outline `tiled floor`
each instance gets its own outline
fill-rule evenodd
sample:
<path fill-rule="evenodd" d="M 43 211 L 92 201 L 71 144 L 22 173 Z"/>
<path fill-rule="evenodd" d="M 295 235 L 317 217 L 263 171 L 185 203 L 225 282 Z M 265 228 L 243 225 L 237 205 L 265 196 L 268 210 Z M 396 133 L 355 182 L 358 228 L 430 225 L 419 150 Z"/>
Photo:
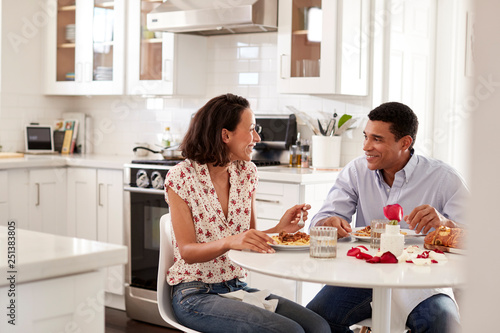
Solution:
<path fill-rule="evenodd" d="M 111 308 L 105 308 L 105 333 L 179 333 L 179 331 L 146 323 L 134 320 L 128 318 L 125 312 L 123 311 Z"/>

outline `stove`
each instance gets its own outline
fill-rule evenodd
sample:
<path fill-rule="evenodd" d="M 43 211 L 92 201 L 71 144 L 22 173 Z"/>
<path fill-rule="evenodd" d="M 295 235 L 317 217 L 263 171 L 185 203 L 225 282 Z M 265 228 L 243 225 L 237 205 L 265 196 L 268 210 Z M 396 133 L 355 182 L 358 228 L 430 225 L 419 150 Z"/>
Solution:
<path fill-rule="evenodd" d="M 174 166 L 183 160 L 134 160 L 130 163 L 135 164 L 157 165 L 170 166 Z M 274 160 L 252 160 L 252 161 L 257 167 L 268 166 L 274 166 L 279 165 L 282 163 L 280 161 Z"/>

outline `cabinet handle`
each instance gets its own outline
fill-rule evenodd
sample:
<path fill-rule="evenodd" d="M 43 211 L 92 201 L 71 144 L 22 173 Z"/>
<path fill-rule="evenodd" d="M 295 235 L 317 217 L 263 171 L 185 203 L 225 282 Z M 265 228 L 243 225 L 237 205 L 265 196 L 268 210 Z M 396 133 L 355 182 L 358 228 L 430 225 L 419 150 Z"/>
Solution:
<path fill-rule="evenodd" d="M 37 195 L 36 197 L 36 201 L 35 206 L 39 206 L 40 204 L 40 185 L 39 183 L 35 183 Z"/>
<path fill-rule="evenodd" d="M 279 200 L 275 200 L 263 199 L 257 198 L 254 200 L 261 202 L 269 203 L 280 204 L 280 201 Z"/>
<path fill-rule="evenodd" d="M 81 82 L 82 80 L 82 67 L 81 63 L 77 63 L 76 66 L 75 74 L 75 78 L 76 82 Z"/>
<path fill-rule="evenodd" d="M 286 79 L 291 76 L 288 74 L 287 67 L 283 67 L 287 65 L 287 62 L 283 60 L 288 56 L 286 54 L 282 54 L 280 57 L 280 75 L 281 79 Z"/>
<path fill-rule="evenodd" d="M 101 201 L 101 197 L 102 197 L 101 193 L 102 193 L 101 189 L 104 184 L 103 183 L 99 183 L 98 196 L 98 204 L 99 206 L 103 206 L 103 205 Z"/>

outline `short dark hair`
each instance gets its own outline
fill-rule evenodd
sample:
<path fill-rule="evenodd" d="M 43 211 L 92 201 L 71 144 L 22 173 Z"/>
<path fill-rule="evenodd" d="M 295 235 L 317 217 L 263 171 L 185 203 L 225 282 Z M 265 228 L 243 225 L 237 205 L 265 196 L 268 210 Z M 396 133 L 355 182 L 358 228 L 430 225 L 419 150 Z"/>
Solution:
<path fill-rule="evenodd" d="M 201 164 L 211 163 L 217 166 L 223 166 L 230 163 L 229 153 L 225 144 L 222 139 L 222 129 L 226 129 L 230 131 L 234 131 L 239 123 L 244 110 L 251 108 L 248 100 L 242 97 L 228 93 L 227 94 L 215 97 L 210 100 L 196 112 L 191 120 L 188 131 L 183 140 L 180 146 L 183 157 L 196 161 Z"/>
<path fill-rule="evenodd" d="M 409 148 L 412 149 L 415 142 L 418 129 L 418 118 L 411 108 L 404 104 L 396 102 L 388 102 L 382 104 L 374 109 L 368 114 L 368 118 L 372 121 L 381 121 L 390 123 L 390 131 L 394 134 L 396 141 L 398 141 L 405 136 L 408 135 L 412 136 L 413 141 Z"/>

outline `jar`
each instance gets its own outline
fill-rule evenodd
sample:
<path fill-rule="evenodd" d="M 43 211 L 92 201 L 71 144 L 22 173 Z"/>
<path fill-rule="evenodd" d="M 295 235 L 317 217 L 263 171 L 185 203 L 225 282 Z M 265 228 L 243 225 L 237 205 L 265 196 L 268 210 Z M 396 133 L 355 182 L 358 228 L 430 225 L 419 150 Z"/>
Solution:
<path fill-rule="evenodd" d="M 309 145 L 302 145 L 301 148 L 301 167 L 304 168 L 309 168 Z"/>
<path fill-rule="evenodd" d="M 301 154 L 298 145 L 292 145 L 290 146 L 289 155 L 289 166 L 294 167 L 300 167 L 301 165 Z"/>
<path fill-rule="evenodd" d="M 380 246 L 380 253 L 384 253 L 389 251 L 397 257 L 398 257 L 403 253 L 404 247 L 404 236 L 400 232 L 400 224 L 395 225 L 387 224 L 385 228 L 385 232 L 381 235 Z"/>

